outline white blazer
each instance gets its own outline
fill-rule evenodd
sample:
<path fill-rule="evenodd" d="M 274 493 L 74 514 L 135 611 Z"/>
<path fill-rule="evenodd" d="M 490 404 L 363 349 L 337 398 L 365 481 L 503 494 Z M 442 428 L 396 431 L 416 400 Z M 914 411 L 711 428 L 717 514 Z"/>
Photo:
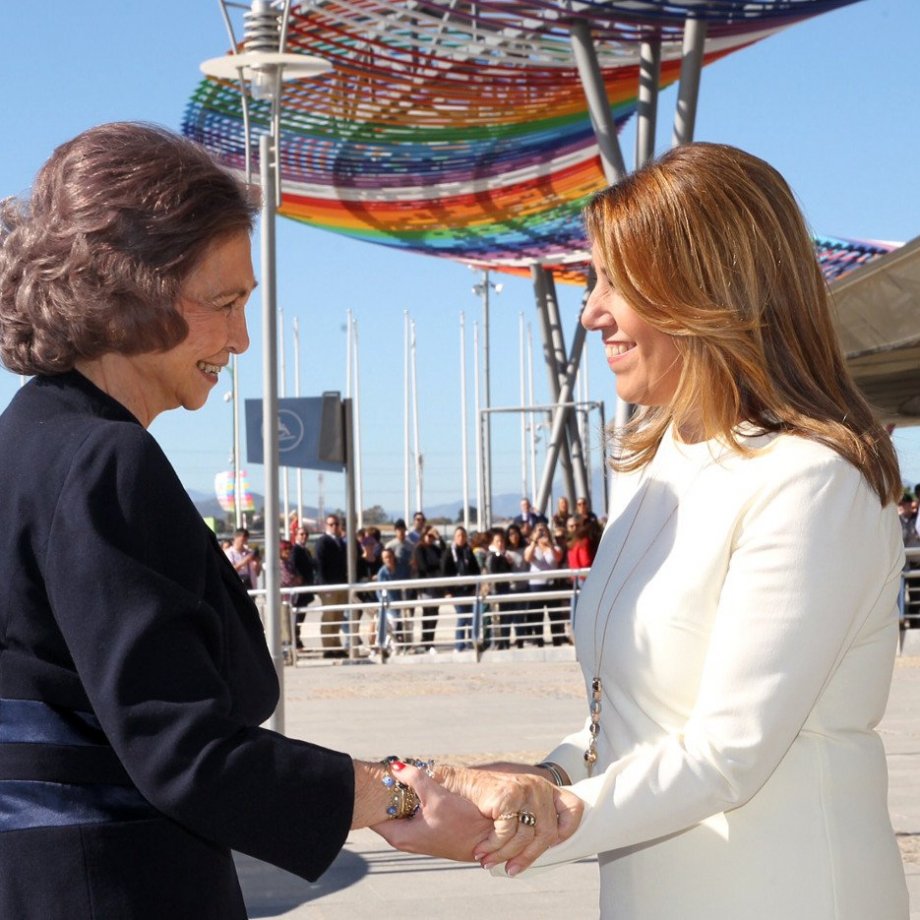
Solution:
<path fill-rule="evenodd" d="M 546 756 L 566 768 L 587 808 L 574 837 L 543 855 L 536 865 L 549 866 L 600 853 L 601 917 L 631 920 L 907 920 L 909 907 L 902 865 L 887 810 L 887 775 L 884 749 L 875 729 L 886 707 L 898 632 L 896 599 L 904 552 L 895 507 L 884 507 L 855 467 L 824 446 L 792 435 L 748 437 L 752 456 L 742 456 L 717 442 L 682 446 L 668 434 L 648 471 L 620 477 L 614 494 L 615 511 L 579 601 L 574 632 L 587 686 L 600 662 L 603 693 L 597 763 L 589 777 L 583 755 L 588 742 L 587 724 Z"/>

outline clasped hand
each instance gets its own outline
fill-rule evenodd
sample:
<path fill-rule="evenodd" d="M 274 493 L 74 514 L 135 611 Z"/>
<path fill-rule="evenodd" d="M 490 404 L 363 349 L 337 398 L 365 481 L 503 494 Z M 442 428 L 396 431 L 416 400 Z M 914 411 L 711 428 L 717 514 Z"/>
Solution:
<path fill-rule="evenodd" d="M 420 812 L 410 820 L 390 820 L 372 828 L 397 849 L 463 861 L 477 861 L 486 869 L 505 862 L 508 874 L 513 876 L 527 868 L 548 848 L 568 838 L 579 825 L 583 808 L 583 802 L 569 791 L 557 787 L 536 774 L 479 769 L 438 767 L 438 779 L 434 778 L 407 764 L 398 774 L 400 780 L 415 789 L 421 803 Z M 533 815 L 533 824 L 528 817 L 521 822 L 521 815 Z"/>

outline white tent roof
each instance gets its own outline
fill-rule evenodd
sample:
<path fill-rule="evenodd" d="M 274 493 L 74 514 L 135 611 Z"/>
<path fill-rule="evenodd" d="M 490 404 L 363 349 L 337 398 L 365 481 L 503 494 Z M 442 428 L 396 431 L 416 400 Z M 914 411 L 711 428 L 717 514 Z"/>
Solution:
<path fill-rule="evenodd" d="M 846 275 L 831 285 L 831 293 L 837 309 L 838 328 L 849 368 L 859 386 L 884 422 L 905 425 L 920 425 L 920 236 L 903 246 Z"/>

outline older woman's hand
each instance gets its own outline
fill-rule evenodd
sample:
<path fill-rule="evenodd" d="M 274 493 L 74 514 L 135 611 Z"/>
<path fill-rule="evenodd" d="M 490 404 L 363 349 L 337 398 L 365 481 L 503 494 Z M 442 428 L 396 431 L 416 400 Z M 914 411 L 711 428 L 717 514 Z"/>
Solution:
<path fill-rule="evenodd" d="M 474 851 L 475 857 L 485 869 L 506 862 L 508 874 L 513 876 L 530 866 L 545 850 L 569 837 L 577 827 L 583 810 L 583 802 L 569 791 L 558 788 L 539 775 L 523 772 L 507 772 L 438 766 L 437 776 L 449 789 L 471 800 L 485 816 L 491 817 L 494 825 L 492 832 Z"/>
<path fill-rule="evenodd" d="M 478 860 L 474 853 L 493 831 L 492 821 L 482 815 L 479 809 L 467 799 L 443 786 L 424 771 L 408 764 L 399 771 L 399 780 L 412 787 L 418 796 L 422 808 L 412 819 L 389 820 L 373 826 L 372 830 L 378 833 L 392 846 L 403 851 L 470 862 Z"/>

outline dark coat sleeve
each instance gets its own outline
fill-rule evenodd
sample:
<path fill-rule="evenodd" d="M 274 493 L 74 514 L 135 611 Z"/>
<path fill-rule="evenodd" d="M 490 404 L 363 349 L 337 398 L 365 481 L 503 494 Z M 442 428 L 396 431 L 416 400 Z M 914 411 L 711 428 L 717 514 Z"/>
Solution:
<path fill-rule="evenodd" d="M 48 599 L 89 700 L 111 744 L 138 790 L 161 812 L 207 839 L 263 859 L 312 880 L 319 876 L 336 856 L 348 833 L 353 807 L 354 775 L 351 757 L 257 727 L 269 716 L 277 700 L 277 681 L 256 609 L 201 520 L 159 447 L 142 427 L 121 424 L 96 429 L 76 451 L 50 523 L 42 565 Z"/>

